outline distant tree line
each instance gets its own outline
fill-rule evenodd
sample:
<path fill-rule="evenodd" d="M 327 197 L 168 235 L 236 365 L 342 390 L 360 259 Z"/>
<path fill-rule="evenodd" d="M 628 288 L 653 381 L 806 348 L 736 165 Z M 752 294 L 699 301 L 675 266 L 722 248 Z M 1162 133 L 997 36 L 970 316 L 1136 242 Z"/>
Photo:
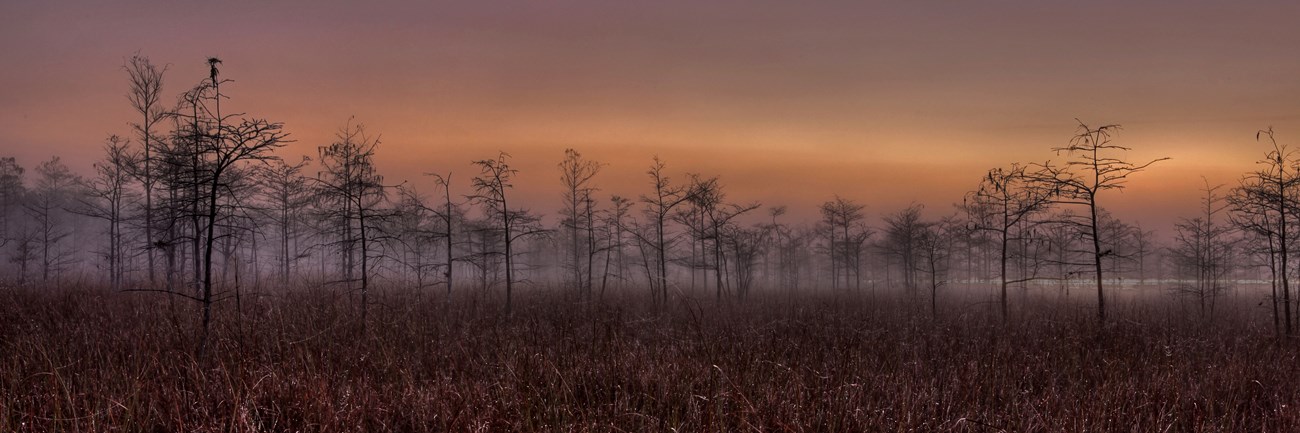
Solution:
<path fill-rule="evenodd" d="M 1289 279 L 1296 271 L 1292 242 L 1300 234 L 1297 207 L 1300 160 L 1267 129 L 1256 136 L 1271 146 L 1257 168 L 1229 190 L 1205 182 L 1200 213 L 1175 223 L 1171 244 L 1161 245 L 1154 232 L 1105 210 L 1109 194 L 1161 159 L 1132 164 L 1115 140 L 1119 125 L 1091 126 L 1080 121 L 1074 137 L 1054 152 L 1061 159 L 991 168 L 956 205 L 935 208 L 914 204 L 900 209 L 870 210 L 867 204 L 829 192 L 816 221 L 786 222 L 787 208 L 734 199 L 721 178 L 695 173 L 673 173 L 658 156 L 649 162 L 643 190 L 627 196 L 600 189 L 603 165 L 572 148 L 557 156 L 557 173 L 559 182 L 557 222 L 549 224 L 513 192 L 519 173 L 507 152 L 473 162 L 476 174 L 430 173 L 426 178 L 396 182 L 386 179 L 375 164 L 382 138 L 351 118 L 311 157 L 280 154 L 291 139 L 280 122 L 221 109 L 228 98 L 219 58 L 207 59 L 209 73 L 171 100 L 163 99 L 166 69 L 137 54 L 124 63 L 132 131 L 104 139 L 101 160 L 82 178 L 55 156 L 27 170 L 12 157 L 0 158 L 0 247 L 5 285 L 53 287 L 76 282 L 103 284 L 116 290 L 160 293 L 197 304 L 206 330 L 214 304 L 230 300 L 238 310 L 249 292 L 298 286 L 355 295 L 362 325 L 375 287 L 405 287 L 441 296 L 503 294 L 507 313 L 520 286 L 546 286 L 569 290 L 584 301 L 598 301 L 612 293 L 636 293 L 665 306 L 682 297 L 706 292 L 718 302 L 742 301 L 757 291 L 791 295 L 812 290 L 829 290 L 865 296 L 902 291 L 920 310 L 936 316 L 948 291 L 988 294 L 1004 320 L 1015 312 L 1014 295 L 1033 291 L 1094 301 L 1099 323 L 1106 322 L 1107 292 L 1122 285 L 1155 286 L 1190 301 L 1198 315 L 1211 319 L 1218 300 L 1245 278 L 1269 280 L 1269 300 L 1277 330 L 1290 334 L 1295 327 Z"/>

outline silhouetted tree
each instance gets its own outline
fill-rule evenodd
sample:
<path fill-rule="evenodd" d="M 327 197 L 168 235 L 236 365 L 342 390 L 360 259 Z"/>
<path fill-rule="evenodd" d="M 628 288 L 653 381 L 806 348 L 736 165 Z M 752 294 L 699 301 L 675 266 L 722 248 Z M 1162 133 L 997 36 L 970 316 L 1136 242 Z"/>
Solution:
<path fill-rule="evenodd" d="M 1146 280 L 1146 271 L 1148 267 L 1148 259 L 1156 249 L 1155 244 L 1155 232 L 1152 230 L 1146 230 L 1139 224 L 1135 224 L 1132 228 L 1131 238 L 1132 242 L 1133 252 L 1136 261 L 1139 285 L 1144 285 Z"/>
<path fill-rule="evenodd" d="M 388 249 L 394 252 L 395 261 L 402 268 L 394 273 L 402 276 L 403 280 L 414 283 L 417 293 L 421 293 L 427 287 L 437 283 L 429 277 L 438 265 L 432 261 L 436 254 L 434 250 L 437 240 L 441 238 L 439 228 L 434 228 L 435 212 L 425 204 L 425 200 L 412 186 L 397 186 L 398 199 L 391 211 L 392 215 L 385 230 L 389 235 Z"/>
<path fill-rule="evenodd" d="M 228 97 L 221 92 L 221 85 L 229 81 L 219 79 L 219 59 L 209 58 L 210 77 L 182 96 L 182 107 L 189 110 L 178 110 L 181 128 L 173 135 L 181 142 L 176 148 L 180 156 L 189 158 L 189 165 L 181 169 L 180 186 L 191 188 L 191 195 L 181 202 L 188 206 L 194 229 L 192 233 L 195 249 L 193 254 L 199 293 L 191 297 L 202 304 L 202 323 L 198 353 L 202 357 L 207 346 L 215 294 L 213 267 L 218 241 L 235 234 L 227 229 L 237 226 L 236 220 L 244 216 L 247 209 L 238 192 L 247 182 L 248 164 L 264 163 L 277 159 L 273 152 L 288 142 L 282 123 L 246 117 L 242 114 L 223 113 L 220 103 Z M 219 237 L 217 229 L 224 228 Z"/>
<path fill-rule="evenodd" d="M 108 225 L 108 243 L 103 255 L 108 265 L 110 286 L 115 290 L 121 290 L 124 278 L 126 250 L 124 246 L 124 236 L 123 232 L 128 216 L 128 208 L 134 204 L 135 194 L 128 186 L 132 178 L 130 171 L 135 162 L 135 156 L 129 153 L 128 142 L 120 137 L 113 135 L 108 138 L 104 148 L 105 155 L 103 160 L 95 164 L 95 176 L 87 180 L 83 188 L 86 194 L 80 198 L 76 212 L 89 217 L 102 220 Z"/>
<path fill-rule="evenodd" d="M 716 184 L 717 178 L 705 179 L 694 173 L 688 173 L 685 193 L 688 198 L 682 206 L 673 211 L 671 220 L 683 229 L 679 236 L 689 238 L 689 255 L 683 254 L 676 258 L 668 260 L 678 263 L 690 273 L 690 291 L 695 291 L 698 280 L 706 291 L 710 285 L 708 272 L 711 268 L 710 252 L 708 246 L 711 228 L 707 221 L 707 214 L 709 208 L 718 206 L 717 197 L 710 195 L 699 195 L 700 192 L 712 193 L 711 189 Z"/>
<path fill-rule="evenodd" d="M 373 162 L 376 149 L 380 142 L 378 137 L 370 137 L 362 124 L 355 124 L 350 120 L 338 131 L 333 142 L 318 149 L 321 170 L 316 179 L 317 196 L 325 216 L 335 223 L 343 262 L 344 280 L 350 290 L 354 282 L 360 282 L 356 290 L 360 293 L 362 327 L 366 327 L 372 265 L 376 254 L 373 250 L 380 235 L 378 225 L 388 215 L 379 208 L 387 197 L 387 189 Z"/>
<path fill-rule="evenodd" d="M 656 156 L 647 172 L 651 182 L 652 193 L 640 195 L 640 200 L 645 206 L 643 211 L 650 225 L 648 233 L 633 231 L 650 247 L 652 256 L 644 255 L 647 268 L 649 281 L 653 299 L 666 303 L 668 294 L 667 285 L 667 252 L 674 238 L 667 231 L 667 224 L 673 209 L 690 199 L 685 188 L 673 185 L 670 178 L 664 173 L 665 165 L 660 158 Z"/>
<path fill-rule="evenodd" d="M 697 174 L 688 174 L 689 179 L 686 191 L 686 203 L 690 205 L 687 210 L 678 212 L 675 219 L 683 226 L 693 239 L 692 246 L 692 260 L 686 264 L 692 271 L 692 290 L 694 286 L 694 269 L 701 269 L 702 283 L 705 290 L 709 289 L 708 272 L 713 269 L 714 273 L 716 299 L 721 302 L 723 289 L 722 254 L 721 240 L 717 232 L 717 228 L 710 219 L 713 214 L 717 212 L 725 196 L 716 177 L 705 178 Z M 698 244 L 699 250 L 698 259 L 695 253 L 695 248 Z M 712 248 L 708 247 L 711 240 Z"/>
<path fill-rule="evenodd" d="M 1133 226 L 1115 216 L 1112 212 L 1102 209 L 1099 213 L 1099 232 L 1101 239 L 1103 251 L 1110 251 L 1105 256 L 1103 262 L 1105 272 L 1118 278 L 1123 278 L 1135 262 L 1134 254 L 1133 235 L 1134 230 Z"/>
<path fill-rule="evenodd" d="M 515 246 L 519 240 L 542 236 L 547 233 L 540 225 L 540 218 L 522 208 L 511 208 L 508 201 L 508 193 L 513 187 L 513 179 L 517 171 L 509 166 L 507 153 L 501 152 L 496 159 L 489 159 L 473 161 L 480 169 L 480 174 L 472 180 L 475 193 L 468 198 L 480 205 L 499 233 L 502 248 L 501 255 L 504 261 L 506 292 L 505 312 L 508 317 L 511 313 L 511 304 L 513 288 L 515 282 L 514 269 Z"/>
<path fill-rule="evenodd" d="M 174 123 L 171 142 L 159 160 L 166 165 L 164 182 L 169 193 L 167 199 L 169 232 L 165 244 L 169 251 L 169 269 L 178 274 L 179 270 L 170 264 L 179 255 L 180 266 L 187 266 L 190 272 L 189 281 L 193 288 L 192 298 L 203 299 L 203 264 L 201 256 L 203 237 L 203 212 L 205 177 L 209 171 L 205 152 L 214 136 L 215 123 L 209 116 L 204 105 L 206 95 L 212 86 L 206 80 L 180 95 L 172 118 Z M 188 250 L 181 248 L 181 243 L 188 243 Z M 174 280 L 175 276 L 169 276 L 169 280 Z M 169 283 L 168 290 L 173 289 Z"/>
<path fill-rule="evenodd" d="M 838 287 L 839 271 L 843 272 L 845 287 L 849 284 L 851 274 L 855 291 L 861 289 L 862 254 L 865 244 L 875 232 L 865 225 L 864 205 L 836 196 L 833 200 L 823 203 L 820 209 L 827 231 L 827 244 L 832 270 L 832 289 Z"/>
<path fill-rule="evenodd" d="M 24 202 L 24 208 L 27 216 L 33 225 L 34 243 L 38 252 L 42 283 L 49 283 L 53 273 L 55 277 L 73 261 L 74 251 L 64 246 L 64 241 L 73 234 L 68 210 L 77 194 L 81 180 L 56 156 L 38 165 L 35 169 L 36 179 L 28 197 Z"/>
<path fill-rule="evenodd" d="M 1068 300 L 1070 293 L 1070 283 L 1071 277 L 1087 264 L 1080 262 L 1079 256 L 1085 252 L 1081 250 L 1079 231 L 1075 225 L 1067 222 L 1078 220 L 1075 216 L 1067 211 L 1047 218 L 1049 222 L 1042 225 L 1042 232 L 1047 242 L 1048 256 L 1046 262 L 1056 269 L 1055 276 L 1062 295 Z"/>
<path fill-rule="evenodd" d="M 28 277 L 30 269 L 39 258 L 39 249 L 38 244 L 39 236 L 39 232 L 24 230 L 12 239 L 14 244 L 14 248 L 9 261 L 17 266 L 17 285 L 24 286 L 28 284 Z"/>
<path fill-rule="evenodd" d="M 1191 285 L 1181 285 L 1174 288 L 1178 293 L 1193 297 L 1198 304 L 1199 315 L 1203 319 L 1212 314 L 1218 298 L 1226 289 L 1231 265 L 1230 261 L 1234 244 L 1232 237 L 1233 227 L 1219 224 L 1215 218 L 1228 207 L 1218 192 L 1222 185 L 1210 186 L 1207 181 L 1202 191 L 1204 195 L 1201 200 L 1203 214 L 1192 218 L 1181 218 L 1175 226 L 1176 234 L 1175 245 L 1170 252 L 1182 275 L 1192 280 Z"/>
<path fill-rule="evenodd" d="M 773 212 L 772 232 L 771 243 L 777 254 L 777 270 L 779 285 L 783 286 L 789 296 L 793 297 L 799 288 L 800 276 L 803 259 L 808 253 L 808 245 L 815 232 L 810 230 L 800 230 L 783 223 L 777 222 L 777 213 Z"/>
<path fill-rule="evenodd" d="M 622 288 L 626 281 L 625 240 L 626 224 L 628 224 L 629 213 L 632 205 L 631 201 L 615 194 L 610 200 L 612 207 L 606 214 L 605 224 L 608 228 L 607 233 L 611 238 L 606 251 L 605 268 L 600 291 L 603 298 L 610 273 L 611 259 L 615 263 L 614 270 L 619 287 Z"/>
<path fill-rule="evenodd" d="M 131 123 L 142 146 L 142 154 L 138 159 L 138 166 L 135 173 L 144 190 L 143 214 L 144 249 L 147 256 L 147 272 L 150 285 L 156 284 L 155 247 L 154 191 L 157 181 L 155 162 L 156 154 L 155 147 L 160 140 L 157 125 L 166 119 L 169 113 L 161 104 L 161 96 L 164 74 L 168 68 L 155 66 L 148 58 L 137 53 L 124 63 L 123 69 L 127 72 L 130 83 L 127 98 L 139 119 L 138 123 Z"/>
<path fill-rule="evenodd" d="M 14 157 L 1 157 L 0 162 L 0 247 L 4 247 L 16 237 L 12 230 L 16 225 L 14 220 L 26 191 L 23 182 L 24 168 L 19 165 Z"/>
<path fill-rule="evenodd" d="M 1274 291 L 1273 299 L 1275 311 L 1280 304 L 1282 312 L 1284 333 L 1289 336 L 1293 330 L 1289 286 L 1290 260 L 1289 256 L 1293 229 L 1289 229 L 1289 219 L 1294 218 L 1297 201 L 1294 189 L 1300 182 L 1300 174 L 1295 153 L 1288 146 L 1277 143 L 1273 130 L 1269 129 L 1256 132 L 1256 140 L 1261 141 L 1266 138 L 1271 146 L 1264 159 L 1256 163 L 1263 167 L 1244 177 L 1228 197 L 1234 223 L 1248 231 L 1264 237 L 1267 241 Z M 1277 301 L 1279 288 L 1281 301 Z"/>
<path fill-rule="evenodd" d="M 756 268 L 760 257 L 764 251 L 764 247 L 769 242 L 768 237 L 770 232 L 760 225 L 748 227 L 743 227 L 735 223 L 722 226 L 719 236 L 730 251 L 734 261 L 735 289 L 737 299 L 742 300 L 746 299 L 753 288 Z"/>
<path fill-rule="evenodd" d="M 914 295 L 917 288 L 917 274 L 922 258 L 922 247 L 921 242 L 926 224 L 921 218 L 922 205 L 915 204 L 884 217 L 885 227 L 884 237 L 879 246 L 886 255 L 897 259 L 903 276 L 904 288 Z"/>
<path fill-rule="evenodd" d="M 230 174 L 237 172 L 241 164 L 276 159 L 271 151 L 285 144 L 287 136 L 282 130 L 282 124 L 261 119 L 242 119 L 236 124 L 223 126 L 212 147 L 204 152 L 208 158 L 210 171 L 208 178 L 205 224 L 203 263 L 204 274 L 203 281 L 204 326 L 207 330 L 213 298 L 213 255 L 217 240 L 215 232 L 217 226 L 242 213 L 240 201 L 233 199 L 235 182 L 231 178 Z M 225 206 L 221 205 L 222 200 L 226 202 Z"/>
<path fill-rule="evenodd" d="M 778 219 L 788 212 L 787 206 L 783 205 L 767 207 L 767 215 L 770 220 L 762 225 L 765 235 L 765 242 L 762 248 L 762 254 L 764 281 L 767 287 L 775 289 L 780 285 L 778 281 L 780 273 L 780 258 L 779 249 L 780 235 L 785 227 Z"/>
<path fill-rule="evenodd" d="M 937 318 L 937 294 L 940 288 L 947 284 L 953 238 L 952 232 L 960 227 L 953 218 L 945 218 L 939 221 L 923 222 L 918 226 L 917 243 L 920 254 L 919 271 L 927 276 L 930 295 L 931 318 Z"/>
<path fill-rule="evenodd" d="M 755 262 L 761 252 L 761 246 L 764 241 L 762 229 L 741 227 L 735 220 L 742 215 L 760 207 L 760 203 L 739 204 L 729 203 L 723 208 L 717 209 L 708 216 L 711 225 L 715 259 L 715 278 L 719 287 L 723 289 L 720 293 L 729 291 L 731 284 L 721 278 L 727 274 L 728 263 L 726 251 L 729 246 L 732 257 L 737 261 L 732 267 L 736 268 L 734 272 L 738 277 L 735 288 L 737 297 L 743 298 L 752 287 Z"/>
<path fill-rule="evenodd" d="M 1054 203 L 1085 206 L 1088 211 L 1085 216 L 1084 233 L 1086 240 L 1092 244 L 1092 255 L 1098 303 L 1097 315 L 1099 324 L 1104 324 L 1106 319 L 1106 307 L 1104 287 L 1103 259 L 1112 252 L 1102 248 L 1102 240 L 1098 197 L 1103 191 L 1122 189 L 1130 176 L 1144 170 L 1153 164 L 1169 158 L 1160 158 L 1139 164 L 1130 163 L 1111 154 L 1131 149 L 1112 143 L 1112 137 L 1120 129 L 1120 125 L 1111 124 L 1093 128 L 1079 120 L 1078 131 L 1067 146 L 1053 149 L 1059 154 L 1063 153 L 1070 158 L 1061 167 L 1049 163 L 1041 166 L 1045 174 L 1040 179 L 1049 183 L 1055 195 Z"/>
<path fill-rule="evenodd" d="M 594 246 L 594 217 L 592 209 L 592 193 L 596 190 L 592 184 L 595 176 L 599 173 L 601 166 L 598 162 L 587 159 L 574 149 L 566 149 L 564 159 L 559 165 L 563 187 L 563 209 L 561 225 L 567 233 L 570 242 L 568 246 L 569 252 L 566 268 L 570 271 L 572 282 L 584 296 L 591 297 L 593 293 L 593 259 L 596 252 Z"/>
<path fill-rule="evenodd" d="M 282 160 L 275 160 L 261 170 L 260 183 L 267 216 L 278 232 L 278 271 L 281 284 L 287 286 L 302 256 L 299 246 L 299 239 L 303 230 L 301 224 L 307 208 L 313 200 L 310 179 L 303 174 L 303 170 L 311 162 L 310 158 L 304 156 L 297 164 L 289 164 Z"/>
<path fill-rule="evenodd" d="M 1036 181 L 1042 174 L 1030 175 L 1024 166 L 1014 164 L 1007 168 L 995 168 L 988 171 L 977 189 L 967 194 L 964 206 L 971 224 L 975 230 L 992 233 L 998 249 L 999 281 L 999 305 L 1003 322 L 1008 318 L 1008 306 L 1007 289 L 1010 284 L 1025 282 L 1035 277 L 1025 274 L 1025 267 L 1021 266 L 1022 276 L 1014 281 L 1007 270 L 1013 253 L 1012 247 L 1027 240 L 1019 235 L 1024 232 L 1023 227 L 1037 223 L 1031 217 L 1045 209 L 1051 204 L 1053 189 L 1051 185 Z"/>
<path fill-rule="evenodd" d="M 444 202 L 441 210 L 434 213 L 442 224 L 441 236 L 445 242 L 444 281 L 446 286 L 447 300 L 449 302 L 453 287 L 453 272 L 455 263 L 461 259 L 455 253 L 456 240 L 454 226 L 459 221 L 463 221 L 462 216 L 463 212 L 457 205 L 452 202 L 450 186 L 451 172 L 445 176 L 438 174 L 430 173 L 444 193 Z"/>

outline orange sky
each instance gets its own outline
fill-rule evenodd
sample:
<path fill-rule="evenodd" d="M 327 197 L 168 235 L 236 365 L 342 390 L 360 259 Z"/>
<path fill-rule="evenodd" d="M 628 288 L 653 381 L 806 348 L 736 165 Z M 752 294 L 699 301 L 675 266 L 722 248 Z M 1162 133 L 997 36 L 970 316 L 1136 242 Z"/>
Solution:
<path fill-rule="evenodd" d="M 1127 191 L 1101 199 L 1123 217 L 1167 233 L 1171 219 L 1195 209 L 1201 174 L 1215 183 L 1234 183 L 1265 150 L 1253 140 L 1255 130 L 1273 125 L 1285 143 L 1300 138 L 1300 5 L 1289 2 L 964 2 L 560 1 L 530 2 L 384 2 L 378 7 L 338 1 L 150 2 L 54 2 L 17 0 L 0 3 L 0 84 L 0 153 L 17 155 L 25 166 L 56 153 L 86 171 L 108 133 L 128 134 L 129 109 L 122 60 L 137 51 L 169 66 L 167 99 L 204 77 L 206 56 L 221 56 L 233 108 L 282 122 L 297 141 L 284 155 L 313 154 L 351 114 L 383 138 L 378 163 L 389 179 L 407 179 L 432 193 L 425 171 L 454 172 L 462 187 L 471 173 L 470 161 L 510 151 L 521 170 L 518 188 L 535 210 L 550 214 L 558 207 L 558 161 L 567 146 L 608 164 L 598 181 L 606 192 L 632 196 L 644 192 L 644 172 L 653 154 L 661 155 L 679 180 L 685 171 L 721 176 L 733 200 L 789 205 L 797 218 L 815 215 L 814 205 L 836 194 L 862 201 L 875 215 L 918 202 L 944 212 L 991 167 L 1046 159 L 1073 134 L 1076 117 L 1095 124 L 1120 123 L 1126 128 L 1117 141 L 1133 147 L 1132 158 L 1174 157 L 1134 179 Z"/>

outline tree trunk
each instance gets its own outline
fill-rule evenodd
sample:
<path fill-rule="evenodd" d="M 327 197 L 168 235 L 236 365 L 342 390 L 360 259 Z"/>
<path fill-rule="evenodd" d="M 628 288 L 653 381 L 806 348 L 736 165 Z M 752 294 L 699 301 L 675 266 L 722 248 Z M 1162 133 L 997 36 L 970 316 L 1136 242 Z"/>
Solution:
<path fill-rule="evenodd" d="M 1095 195 L 1095 193 L 1089 195 L 1089 201 L 1092 241 L 1094 254 L 1094 267 L 1096 279 L 1096 284 L 1098 304 L 1098 322 L 1099 326 L 1104 326 L 1106 319 L 1106 306 L 1104 293 L 1102 261 L 1103 255 L 1101 249 Z"/>
<path fill-rule="evenodd" d="M 360 273 L 361 285 L 360 289 L 361 295 L 361 321 L 363 334 L 367 331 L 368 293 L 368 241 L 367 243 L 365 212 L 364 207 L 358 203 L 358 220 L 360 240 L 360 256 L 361 262 Z"/>

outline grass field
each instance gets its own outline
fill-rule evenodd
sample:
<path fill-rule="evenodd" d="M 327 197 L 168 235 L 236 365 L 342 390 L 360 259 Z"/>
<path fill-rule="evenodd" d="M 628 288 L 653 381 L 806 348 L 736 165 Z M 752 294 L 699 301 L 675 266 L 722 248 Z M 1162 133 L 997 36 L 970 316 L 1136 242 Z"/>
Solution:
<path fill-rule="evenodd" d="M 678 301 L 663 309 L 632 296 L 591 303 L 539 293 L 518 297 L 514 317 L 505 319 L 497 302 L 459 299 L 449 304 L 433 297 L 391 292 L 381 294 L 366 329 L 355 321 L 357 304 L 346 298 L 299 292 L 243 300 L 239 314 L 232 300 L 220 305 L 211 352 L 197 360 L 194 306 L 156 296 L 69 289 L 42 292 L 7 289 L 0 295 L 0 431 L 294 432 L 337 431 L 670 431 L 693 432 L 782 431 L 1063 431 L 1160 432 L 1171 431 L 1300 431 L 1300 344 L 1274 337 L 1271 319 L 1256 299 L 1230 303 L 1212 323 L 1193 320 L 1169 303 L 1118 303 L 1111 324 L 1100 330 L 1088 305 L 1036 300 L 1004 325 L 987 304 L 942 305 L 938 319 L 898 298 L 868 302 L 852 296 L 758 297 L 743 303 Z"/>

